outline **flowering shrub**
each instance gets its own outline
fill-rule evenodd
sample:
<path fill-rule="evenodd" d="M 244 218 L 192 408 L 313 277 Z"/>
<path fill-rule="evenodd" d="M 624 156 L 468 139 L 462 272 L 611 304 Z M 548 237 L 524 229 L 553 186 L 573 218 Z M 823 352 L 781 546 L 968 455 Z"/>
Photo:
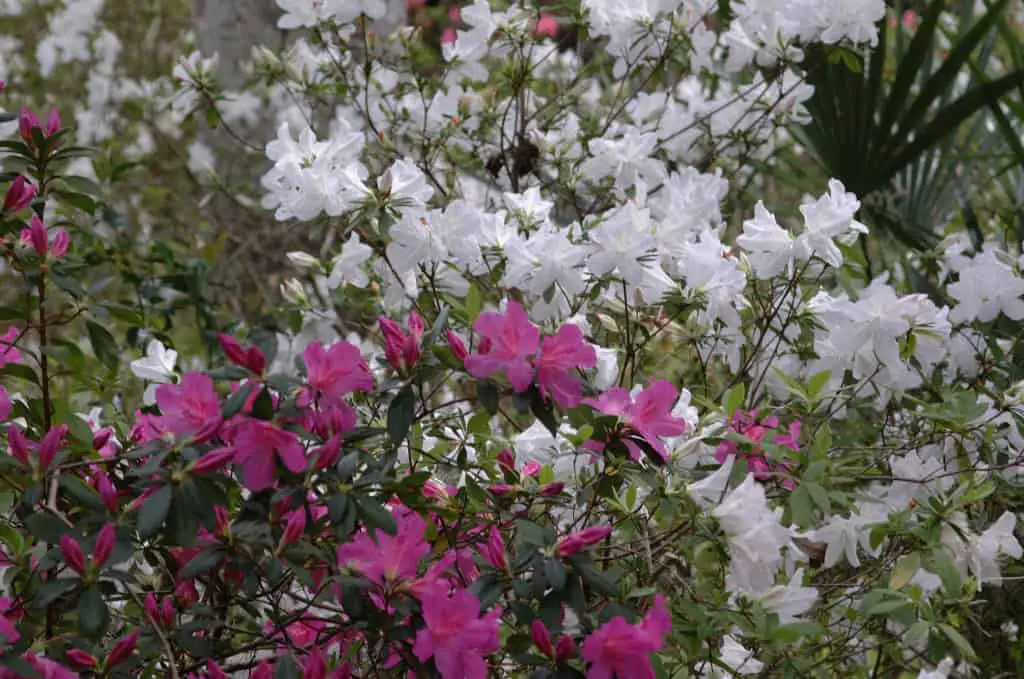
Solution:
<path fill-rule="evenodd" d="M 320 253 L 288 253 L 301 275 L 282 286 L 283 305 L 261 323 L 227 323 L 208 304 L 201 279 L 158 243 L 135 253 L 103 235 L 111 198 L 71 170 L 92 151 L 75 145 L 57 113 L 42 122 L 26 108 L 18 117 L 17 139 L 5 141 L 4 257 L 19 294 L 3 308 L 0 409 L 8 453 L 0 462 L 5 487 L 0 677 L 532 677 L 537 678 L 991 676 L 1019 661 L 1018 611 L 1000 601 L 1015 581 L 1024 551 L 1016 535 L 1024 397 L 1019 375 L 1024 260 L 1017 251 L 955 232 L 928 259 L 931 295 L 912 291 L 908 268 L 873 273 L 859 198 L 834 179 L 792 211 L 744 201 L 745 189 L 809 118 L 803 54 L 812 47 L 854 62 L 888 16 L 880 0 L 716 3 L 701 0 L 464 5 L 439 51 L 427 51 L 411 30 L 374 36 L 367 23 L 387 15 L 388 3 L 279 0 L 281 28 L 308 30 L 285 59 L 258 48 L 257 73 L 293 96 L 265 150 L 260 205 L 286 229 L 305 229 L 324 244 Z M 195 53 L 179 64 L 181 113 L 223 102 L 208 57 Z M 552 21 L 578 31 L 576 51 L 548 40 Z M 171 330 L 192 328 L 205 352 L 173 344 Z M 1003 636 L 1004 656 L 982 649 Z"/>

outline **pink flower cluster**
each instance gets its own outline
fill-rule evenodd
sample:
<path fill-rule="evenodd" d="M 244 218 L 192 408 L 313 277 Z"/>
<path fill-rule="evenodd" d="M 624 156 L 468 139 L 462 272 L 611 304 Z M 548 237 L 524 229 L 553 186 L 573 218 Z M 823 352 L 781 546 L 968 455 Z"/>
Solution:
<path fill-rule="evenodd" d="M 737 411 L 729 421 L 729 430 L 747 439 L 749 443 L 739 443 L 733 440 L 723 440 L 717 447 L 715 455 L 717 462 L 722 463 L 731 456 L 736 456 L 747 461 L 748 468 L 757 480 L 768 480 L 782 471 L 789 471 L 793 466 L 793 462 L 786 460 L 776 463 L 770 461 L 760 445 L 766 435 L 773 434 L 772 444 L 798 451 L 802 424 L 798 419 L 790 423 L 788 431 L 780 431 L 779 418 L 774 414 L 758 417 L 758 411 L 753 411 Z M 784 488 L 791 489 L 795 487 L 795 481 L 791 479 L 784 479 L 781 484 Z"/>
<path fill-rule="evenodd" d="M 465 367 L 473 377 L 486 378 L 503 371 L 516 393 L 526 392 L 535 381 L 544 397 L 551 396 L 561 407 L 570 408 L 579 405 L 582 400 L 582 390 L 579 380 L 570 373 L 577 368 L 589 369 L 596 365 L 597 358 L 595 349 L 585 341 L 579 328 L 571 324 L 562 325 L 555 335 L 544 337 L 542 342 L 540 331 L 530 320 L 522 306 L 517 302 L 509 299 L 505 313 L 485 312 L 475 322 L 474 329 L 481 338 L 477 351 L 465 358 Z"/>
<path fill-rule="evenodd" d="M 618 417 L 619 428 L 611 433 L 609 441 L 589 441 L 585 447 L 596 452 L 602 452 L 610 440 L 617 437 L 626 447 L 634 462 L 643 458 L 643 450 L 636 439 L 642 440 L 655 451 L 664 463 L 669 456 L 661 437 L 676 437 L 686 432 L 686 421 L 671 414 L 680 393 L 672 383 L 666 380 L 652 380 L 647 387 L 634 396 L 627 390 L 617 387 L 607 390 L 596 399 L 590 399 L 584 402 L 605 414 Z"/>

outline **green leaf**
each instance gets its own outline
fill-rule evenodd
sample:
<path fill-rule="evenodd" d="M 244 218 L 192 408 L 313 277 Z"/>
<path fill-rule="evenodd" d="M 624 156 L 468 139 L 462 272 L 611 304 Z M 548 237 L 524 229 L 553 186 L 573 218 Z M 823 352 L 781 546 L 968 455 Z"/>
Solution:
<path fill-rule="evenodd" d="M 61 536 L 72 531 L 60 519 L 47 512 L 40 511 L 29 516 L 25 520 L 26 527 L 33 537 L 44 542 L 51 544 L 58 544 Z"/>
<path fill-rule="evenodd" d="M 969 660 L 975 659 L 976 655 L 968 640 L 962 634 L 949 624 L 941 623 L 938 626 L 943 633 L 954 645 L 963 657 Z"/>
<path fill-rule="evenodd" d="M 93 196 L 100 196 L 103 192 L 102 188 L 92 180 L 81 176 L 60 176 L 60 180 L 64 182 L 73 191 Z"/>
<path fill-rule="evenodd" d="M 155 535 L 164 524 L 170 508 L 173 496 L 171 485 L 165 485 L 146 498 L 138 512 L 138 520 L 137 527 L 141 538 L 146 539 Z"/>
<path fill-rule="evenodd" d="M 470 286 L 465 299 L 466 312 L 469 324 L 472 324 L 478 317 L 481 311 L 483 302 L 481 292 L 478 285 L 474 284 Z"/>
<path fill-rule="evenodd" d="M 920 567 L 921 561 L 921 554 L 916 552 L 900 557 L 895 566 L 890 578 L 889 587 L 894 590 L 899 590 L 909 583 L 911 579 Z"/>
<path fill-rule="evenodd" d="M 387 415 L 387 429 L 388 435 L 392 442 L 397 445 L 404 441 L 411 427 L 415 417 L 416 401 L 414 393 L 411 386 L 406 386 L 395 395 L 390 404 Z"/>
<path fill-rule="evenodd" d="M 222 417 L 227 420 L 236 415 L 241 411 L 252 390 L 256 385 L 253 383 L 246 383 L 238 389 L 226 399 L 222 407 Z"/>
<path fill-rule="evenodd" d="M 560 560 L 554 558 L 550 558 L 545 560 L 544 564 L 545 576 L 550 586 L 556 591 L 560 591 L 565 587 L 567 580 L 567 573 Z"/>
<path fill-rule="evenodd" d="M 385 506 L 374 500 L 364 497 L 356 497 L 355 500 L 359 515 L 368 529 L 373 530 L 381 530 L 390 535 L 397 535 L 397 525 L 394 518 L 389 510 Z"/>
<path fill-rule="evenodd" d="M 120 362 L 120 353 L 116 341 L 107 329 L 95 321 L 87 320 L 86 322 L 87 330 L 91 345 L 95 354 L 100 361 L 110 369 L 115 370 L 118 366 Z"/>
<path fill-rule="evenodd" d="M 33 603 L 36 608 L 45 608 L 57 600 L 66 593 L 74 589 L 81 582 L 76 578 L 64 578 L 43 583 L 37 591 Z"/>
<path fill-rule="evenodd" d="M 79 616 L 78 624 L 79 630 L 85 637 L 94 638 L 101 637 L 109 625 L 110 619 L 110 614 L 101 591 L 98 585 L 93 585 L 84 591 L 79 600 L 78 612 Z"/>
<path fill-rule="evenodd" d="M 23 364 L 9 363 L 0 369 L 0 375 L 13 377 L 38 385 L 39 381 L 37 374 L 32 368 Z"/>
<path fill-rule="evenodd" d="M 489 380 L 477 380 L 476 387 L 477 396 L 481 404 L 487 413 L 493 415 L 497 413 L 499 409 L 499 398 L 497 386 Z"/>
<path fill-rule="evenodd" d="M 96 491 L 79 477 L 70 475 L 63 474 L 60 478 L 60 486 L 66 494 L 69 497 L 78 505 L 86 507 L 92 510 L 103 512 L 106 509 L 102 499 Z"/>
<path fill-rule="evenodd" d="M 213 550 L 206 550 L 199 553 L 182 568 L 179 578 L 184 579 L 191 579 L 203 574 L 213 569 L 218 566 L 224 557 L 224 554 L 220 551 L 215 549 Z"/>
<path fill-rule="evenodd" d="M 746 389 L 745 384 L 741 382 L 730 389 L 725 394 L 722 401 L 724 413 L 726 417 L 732 417 L 735 413 L 743 408 L 746 396 Z"/>
<path fill-rule="evenodd" d="M 264 387 L 254 403 L 251 413 L 252 417 L 262 420 L 268 421 L 272 419 L 274 414 L 273 401 L 272 397 L 268 388 Z"/>

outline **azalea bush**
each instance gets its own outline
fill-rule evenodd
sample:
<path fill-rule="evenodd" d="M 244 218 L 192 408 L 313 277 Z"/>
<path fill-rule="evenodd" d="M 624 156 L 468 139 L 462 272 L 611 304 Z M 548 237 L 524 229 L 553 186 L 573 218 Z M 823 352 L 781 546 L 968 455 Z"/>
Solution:
<path fill-rule="evenodd" d="M 1019 666 L 1021 612 L 1012 605 L 1024 551 L 1017 537 L 1024 402 L 1019 322 L 1024 318 L 1023 253 L 995 239 L 1004 225 L 987 225 L 980 241 L 950 223 L 940 246 L 877 266 L 859 199 L 837 180 L 824 179 L 813 197 L 766 191 L 779 153 L 812 118 L 809 52 L 857 71 L 892 15 L 881 1 L 488 3 L 463 5 L 436 46 L 414 28 L 380 36 L 367 28 L 389 11 L 383 0 L 280 0 L 280 27 L 304 32 L 286 56 L 257 47 L 250 102 L 278 90 L 290 95 L 273 138 L 249 143 L 217 109 L 240 95 L 218 89 L 213 55 L 191 54 L 176 67 L 180 119 L 207 115 L 240 141 L 237 152 L 265 171 L 245 205 L 318 243 L 318 252 L 289 251 L 296 275 L 282 286 L 280 304 L 258 318 L 234 319 L 181 249 L 118 226 L 125 196 L 78 173 L 101 162 L 59 115 L 22 108 L 4 152 L 3 255 L 11 290 L 3 308 L 0 404 L 7 454 L 0 457 L 3 557 L 0 677 L 371 677 L 648 679 L 654 677 L 991 677 Z"/>

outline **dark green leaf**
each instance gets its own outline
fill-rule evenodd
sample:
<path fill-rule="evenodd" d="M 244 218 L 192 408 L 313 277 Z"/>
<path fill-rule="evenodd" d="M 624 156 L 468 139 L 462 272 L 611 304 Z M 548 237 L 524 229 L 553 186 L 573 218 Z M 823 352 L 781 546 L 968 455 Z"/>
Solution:
<path fill-rule="evenodd" d="M 273 400 L 269 390 L 265 386 L 254 403 L 251 413 L 252 417 L 262 420 L 268 421 L 272 419 L 274 414 L 273 404 Z"/>
<path fill-rule="evenodd" d="M 493 415 L 497 413 L 499 408 L 499 396 L 497 386 L 492 382 L 488 380 L 478 380 L 476 384 L 476 392 L 481 405 L 489 414 Z"/>
<path fill-rule="evenodd" d="M 104 633 L 110 623 L 110 614 L 101 591 L 98 585 L 93 585 L 83 592 L 79 600 L 78 612 L 79 616 L 78 624 L 80 632 L 85 636 L 91 638 L 98 638 Z"/>
<path fill-rule="evenodd" d="M 389 438 L 397 445 L 405 439 L 412 425 L 415 415 L 416 400 L 411 386 L 406 386 L 394 396 L 389 407 L 387 417 L 387 429 Z"/>
<path fill-rule="evenodd" d="M 225 555 L 218 550 L 205 550 L 198 554 L 183 567 L 180 573 L 180 579 L 190 579 L 203 574 L 217 567 Z"/>
<path fill-rule="evenodd" d="M 95 354 L 100 361 L 110 369 L 113 370 L 117 368 L 120 362 L 120 352 L 115 340 L 108 330 L 98 323 L 91 320 L 86 320 L 87 330 L 91 345 Z"/>
<path fill-rule="evenodd" d="M 381 530 L 390 535 L 397 535 L 397 525 L 394 518 L 389 510 L 383 505 L 372 499 L 364 497 L 355 498 L 359 516 L 368 529 L 373 530 Z"/>
<path fill-rule="evenodd" d="M 138 521 L 137 526 L 140 536 L 144 539 L 154 536 L 164 524 L 170 508 L 173 496 L 172 487 L 166 484 L 145 499 L 138 513 Z"/>
<path fill-rule="evenodd" d="M 70 532 L 70 529 L 58 518 L 47 512 L 38 512 L 28 516 L 25 520 L 26 526 L 31 534 L 36 538 L 50 544 L 56 544 L 60 542 L 60 537 L 66 533 Z"/>

